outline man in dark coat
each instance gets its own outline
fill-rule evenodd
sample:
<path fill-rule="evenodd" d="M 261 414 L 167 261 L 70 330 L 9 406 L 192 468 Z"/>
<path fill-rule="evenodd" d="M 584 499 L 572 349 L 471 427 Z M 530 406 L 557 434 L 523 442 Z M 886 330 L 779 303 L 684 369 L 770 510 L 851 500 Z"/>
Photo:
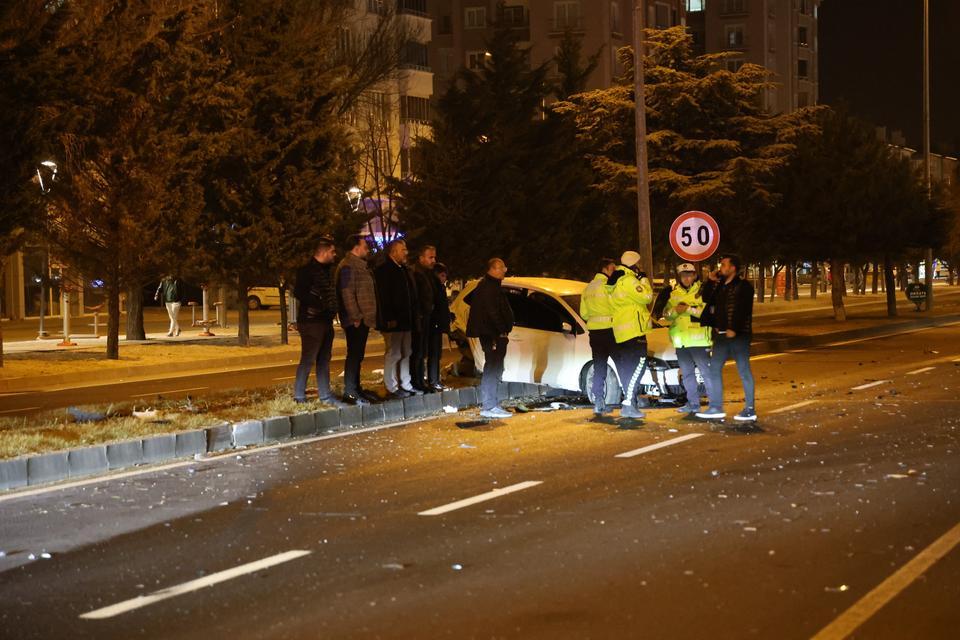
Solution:
<path fill-rule="evenodd" d="M 425 391 L 434 391 L 427 387 L 425 364 L 430 336 L 430 321 L 433 313 L 435 301 L 435 289 L 433 283 L 436 279 L 433 269 L 436 262 L 436 248 L 430 245 L 426 245 L 420 249 L 416 263 L 412 267 L 413 278 L 416 286 L 417 303 L 417 309 L 412 336 L 412 352 L 410 368 L 413 388 Z"/>
<path fill-rule="evenodd" d="M 709 368 L 713 384 L 708 387 L 710 404 L 707 411 L 696 413 L 697 417 L 705 419 L 722 419 L 727 416 L 723 408 L 723 384 L 722 375 L 725 362 L 733 357 L 744 389 L 745 401 L 744 409 L 733 418 L 741 422 L 754 422 L 757 418 L 755 407 L 755 383 L 750 364 L 750 348 L 752 336 L 752 315 L 754 290 L 751 284 L 740 275 L 740 259 L 734 255 L 722 258 L 719 271 L 710 274 L 711 286 L 705 291 L 703 299 L 708 306 L 707 320 L 700 323 L 708 322 L 713 328 L 713 350 Z"/>
<path fill-rule="evenodd" d="M 387 246 L 387 258 L 374 272 L 377 292 L 378 329 L 383 336 L 385 345 L 384 384 L 389 395 L 394 398 L 401 398 L 423 394 L 412 387 L 410 371 L 410 360 L 412 352 L 412 332 L 417 311 L 416 287 L 406 263 L 408 252 L 404 240 L 395 240 Z"/>
<path fill-rule="evenodd" d="M 346 336 L 347 348 L 344 370 L 344 401 L 353 404 L 367 404 L 372 398 L 372 394 L 365 394 L 360 382 L 360 373 L 370 329 L 376 326 L 377 320 L 376 292 L 373 274 L 367 262 L 369 247 L 366 237 L 361 233 L 351 237 L 351 248 L 337 268 L 336 275 L 340 322 Z"/>
<path fill-rule="evenodd" d="M 427 348 L 427 387 L 438 392 L 446 389 L 442 382 L 440 368 L 443 350 L 443 336 L 450 333 L 451 320 L 447 292 L 445 284 L 447 272 L 446 266 L 441 263 L 436 263 L 433 272 L 434 277 L 431 283 L 434 289 L 433 298 L 433 309 L 428 326 L 429 333 Z"/>
<path fill-rule="evenodd" d="M 297 327 L 301 338 L 301 356 L 296 375 L 294 387 L 294 401 L 306 402 L 306 383 L 312 368 L 316 366 L 318 397 L 320 401 L 335 405 L 340 404 L 331 391 L 329 369 L 334 334 L 333 321 L 337 314 L 338 308 L 333 265 L 336 255 L 333 238 L 324 235 L 318 241 L 311 261 L 297 271 L 293 295 L 298 301 Z"/>
<path fill-rule="evenodd" d="M 497 395 L 498 386 L 502 376 L 509 334 L 512 330 L 514 321 L 512 310 L 506 294 L 502 289 L 502 282 L 507 272 L 507 266 L 501 258 L 492 258 L 488 263 L 486 273 L 477 286 L 468 296 L 466 302 L 471 306 L 467 324 L 467 336 L 479 338 L 485 361 L 480 385 L 482 401 L 480 413 L 482 417 L 496 419 L 512 417 L 512 414 L 499 406 Z"/>

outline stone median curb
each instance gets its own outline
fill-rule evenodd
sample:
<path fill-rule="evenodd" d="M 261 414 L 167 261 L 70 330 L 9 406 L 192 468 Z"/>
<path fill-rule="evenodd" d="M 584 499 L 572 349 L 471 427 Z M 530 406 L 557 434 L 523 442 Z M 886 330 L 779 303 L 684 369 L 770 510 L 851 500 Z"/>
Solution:
<path fill-rule="evenodd" d="M 80 448 L 0 460 L 0 492 L 58 482 L 69 479 L 90 477 L 130 467 L 170 462 L 175 460 L 332 433 L 365 427 L 411 421 L 442 415 L 445 407 L 451 406 L 460 411 L 477 406 L 479 395 L 478 387 L 467 387 L 399 400 L 390 400 L 380 404 L 327 409 L 310 413 L 246 420 L 234 423 L 225 422 L 201 429 L 165 434 Z M 547 393 L 548 387 L 535 384 L 501 383 L 500 395 L 510 400 L 539 400 Z"/>

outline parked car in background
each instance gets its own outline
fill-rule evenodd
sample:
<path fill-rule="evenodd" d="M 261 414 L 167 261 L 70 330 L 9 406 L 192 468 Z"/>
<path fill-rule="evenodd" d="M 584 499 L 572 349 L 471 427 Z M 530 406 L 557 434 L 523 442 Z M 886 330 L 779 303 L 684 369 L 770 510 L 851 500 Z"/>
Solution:
<path fill-rule="evenodd" d="M 275 287 L 255 287 L 248 290 L 247 303 L 249 310 L 256 310 L 279 306 L 280 304 L 280 297 L 279 288 Z"/>
<path fill-rule="evenodd" d="M 537 383 L 560 389 L 581 393 L 593 400 L 590 389 L 593 372 L 593 365 L 586 324 L 579 314 L 580 298 L 588 283 L 564 279 L 509 277 L 502 282 L 515 317 L 515 324 L 507 351 L 503 381 Z M 685 401 L 676 354 L 665 328 L 654 328 L 648 336 L 649 355 L 648 368 L 638 388 L 638 393 L 662 402 L 673 403 Z M 454 317 L 452 333 L 467 341 L 477 369 L 482 369 L 483 355 L 478 340 L 464 338 L 470 307 L 464 300 L 480 281 L 476 280 L 467 283 L 450 307 Z M 618 374 L 612 360 L 607 365 L 607 404 L 614 405 L 622 401 Z"/>

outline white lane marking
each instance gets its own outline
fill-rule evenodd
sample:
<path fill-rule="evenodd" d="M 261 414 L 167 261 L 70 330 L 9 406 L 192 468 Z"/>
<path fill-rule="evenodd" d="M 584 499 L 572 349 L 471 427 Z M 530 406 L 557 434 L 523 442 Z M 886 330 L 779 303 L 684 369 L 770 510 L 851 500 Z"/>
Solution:
<path fill-rule="evenodd" d="M 870 388 L 882 385 L 883 384 L 891 382 L 890 380 L 883 379 L 885 380 L 878 380 L 868 383 L 857 386 L 852 387 L 851 390 L 854 391 L 864 390 Z"/>
<path fill-rule="evenodd" d="M 908 372 L 904 375 L 916 375 L 934 370 L 936 368 L 932 366 L 928 366 L 912 371 Z"/>
<path fill-rule="evenodd" d="M 131 394 L 130 397 L 135 398 L 158 396 L 179 393 L 204 390 L 208 389 L 208 387 L 196 387 L 190 388 L 168 390 L 139 394 Z"/>
<path fill-rule="evenodd" d="M 80 619 L 88 619 L 92 620 L 109 618 L 171 598 L 208 587 L 248 574 L 252 573 L 308 555 L 312 551 L 304 550 L 292 550 L 219 572 L 175 586 L 156 591 L 148 595 L 144 595 L 80 615 Z"/>
<path fill-rule="evenodd" d="M 814 399 L 812 400 L 803 401 L 795 404 L 782 407 L 769 411 L 768 414 L 776 414 L 785 412 L 814 404 L 818 401 Z"/>
<path fill-rule="evenodd" d="M 42 408 L 40 407 L 24 407 L 24 408 L 4 410 L 0 411 L 0 414 L 13 413 L 33 410 Z"/>
<path fill-rule="evenodd" d="M 929 330 L 949 327 L 960 324 L 960 320 L 952 322 L 896 332 L 862 338 L 830 343 L 816 347 L 811 347 L 811 349 L 826 347 L 842 346 L 880 339 L 902 336 Z"/>
<path fill-rule="evenodd" d="M 16 490 L 0 494 L 0 503 L 11 500 L 100 483 L 170 470 L 186 466 L 205 464 L 231 458 L 234 454 L 234 450 L 227 450 L 221 455 L 200 461 L 194 460 L 189 460 L 150 467 L 108 475 L 32 489 Z M 332 439 L 345 437 L 408 425 L 434 419 L 438 416 L 428 416 L 421 419 L 406 421 L 350 430 L 316 437 L 298 439 L 243 451 L 245 456 Z"/>
<path fill-rule="evenodd" d="M 934 564 L 953 550 L 960 542 L 960 523 L 958 523 L 858 601 L 832 622 L 815 635 L 812 640 L 841 640 L 847 637 L 900 593 L 908 587 Z"/>
<path fill-rule="evenodd" d="M 278 381 L 289 380 L 295 379 L 297 377 L 294 375 L 292 376 L 286 376 L 273 378 L 274 381 Z"/>
<path fill-rule="evenodd" d="M 479 495 L 454 502 L 421 512 L 416 515 L 423 516 L 432 516 L 439 515 L 480 503 L 501 497 L 505 495 L 527 489 L 542 484 L 542 481 L 526 481 L 505 487 L 496 489 Z"/>
<path fill-rule="evenodd" d="M 685 435 L 630 451 L 615 455 L 616 458 L 629 458 L 690 440 L 703 436 L 703 433 L 693 433 Z"/>

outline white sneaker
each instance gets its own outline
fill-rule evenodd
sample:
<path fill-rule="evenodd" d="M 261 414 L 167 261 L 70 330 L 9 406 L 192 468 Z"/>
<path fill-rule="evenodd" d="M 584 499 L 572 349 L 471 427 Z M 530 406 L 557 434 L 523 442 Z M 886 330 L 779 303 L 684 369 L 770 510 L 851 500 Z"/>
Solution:
<path fill-rule="evenodd" d="M 513 417 L 513 414 L 508 411 L 506 411 L 498 407 L 493 409 L 480 411 L 480 416 L 485 418 L 492 419 L 507 419 Z"/>

